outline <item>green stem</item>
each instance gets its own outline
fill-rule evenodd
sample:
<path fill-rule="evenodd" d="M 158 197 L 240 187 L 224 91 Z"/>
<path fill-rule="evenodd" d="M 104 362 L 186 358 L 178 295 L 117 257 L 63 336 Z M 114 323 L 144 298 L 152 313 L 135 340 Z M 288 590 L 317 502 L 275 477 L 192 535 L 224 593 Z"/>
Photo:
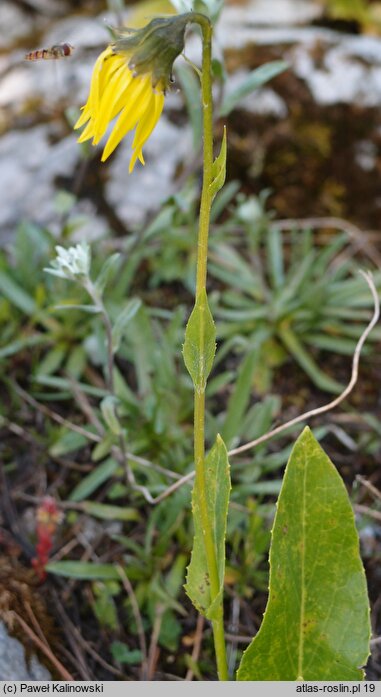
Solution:
<path fill-rule="evenodd" d="M 93 301 L 95 306 L 98 307 L 102 318 L 106 333 L 107 357 L 107 368 L 106 383 L 110 394 L 114 395 L 114 382 L 113 378 L 114 362 L 114 358 L 112 344 L 112 327 L 110 319 L 105 307 L 102 299 L 95 286 L 89 278 L 86 278 L 83 285 Z"/>
<path fill-rule="evenodd" d="M 201 25 L 203 40 L 202 75 L 201 80 L 203 117 L 203 183 L 200 208 L 198 244 L 196 290 L 196 299 L 202 290 L 206 288 L 208 241 L 212 198 L 210 187 L 212 180 L 213 150 L 213 114 L 211 49 L 212 27 L 209 20 L 202 15 L 194 14 L 192 20 Z"/>
<path fill-rule="evenodd" d="M 202 92 L 203 118 L 203 181 L 200 210 L 197 259 L 196 300 L 201 292 L 206 289 L 208 242 L 212 196 L 211 191 L 213 156 L 213 115 L 211 49 L 212 27 L 208 18 L 195 12 L 192 16 L 192 21 L 201 25 L 203 46 L 201 88 Z M 208 514 L 206 498 L 205 469 L 205 390 L 196 390 L 194 400 L 194 452 L 196 476 L 195 484 L 198 488 L 200 505 L 200 511 L 210 584 L 210 589 L 212 601 L 217 597 L 220 587 L 213 532 Z M 229 680 L 228 675 L 223 618 L 222 598 L 218 612 L 218 618 L 212 621 L 218 676 L 220 680 Z M 201 352 L 204 338 L 201 329 L 200 336 Z"/>

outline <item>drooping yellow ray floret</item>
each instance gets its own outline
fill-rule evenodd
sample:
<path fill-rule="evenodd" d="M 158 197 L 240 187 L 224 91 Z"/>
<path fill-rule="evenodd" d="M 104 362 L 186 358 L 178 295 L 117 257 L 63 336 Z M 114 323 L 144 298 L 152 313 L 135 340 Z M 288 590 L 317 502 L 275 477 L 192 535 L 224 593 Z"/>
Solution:
<path fill-rule="evenodd" d="M 102 154 L 102 162 L 108 158 L 127 133 L 135 129 L 129 171 L 133 171 L 137 158 L 144 164 L 142 148 L 158 122 L 164 105 L 164 96 L 172 78 L 172 69 L 174 61 L 184 48 L 184 36 L 187 23 L 192 21 L 192 12 L 160 18 L 155 18 L 141 29 L 131 28 L 114 29 L 115 41 L 100 54 L 94 66 L 88 99 L 74 128 L 85 127 L 79 139 L 79 143 L 92 138 L 93 145 L 98 144 L 106 132 L 110 123 L 116 119 Z"/>
<path fill-rule="evenodd" d="M 152 86 L 152 74 L 134 75 L 128 66 L 129 56 L 125 54 L 115 54 L 110 46 L 99 55 L 94 67 L 88 99 L 74 128 L 78 129 L 86 124 L 79 139 L 80 143 L 92 138 L 93 145 L 97 145 L 105 134 L 109 124 L 114 118 L 118 117 L 106 143 L 102 156 L 102 162 L 108 158 L 128 132 L 136 128 L 135 134 L 132 146 L 133 153 L 130 161 L 129 172 L 133 171 L 137 158 L 144 164 L 142 148 L 158 122 L 164 105 L 164 93 L 159 84 Z"/>

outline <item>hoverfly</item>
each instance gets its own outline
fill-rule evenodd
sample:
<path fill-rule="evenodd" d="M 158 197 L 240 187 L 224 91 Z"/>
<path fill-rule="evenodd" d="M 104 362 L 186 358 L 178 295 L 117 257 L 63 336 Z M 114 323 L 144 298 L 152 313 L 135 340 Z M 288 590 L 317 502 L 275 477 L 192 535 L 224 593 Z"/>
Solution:
<path fill-rule="evenodd" d="M 53 45 L 52 47 L 43 49 L 35 50 L 30 52 L 25 55 L 25 59 L 29 61 L 46 60 L 54 60 L 70 56 L 73 53 L 74 47 L 68 43 L 63 43 L 61 44 Z"/>

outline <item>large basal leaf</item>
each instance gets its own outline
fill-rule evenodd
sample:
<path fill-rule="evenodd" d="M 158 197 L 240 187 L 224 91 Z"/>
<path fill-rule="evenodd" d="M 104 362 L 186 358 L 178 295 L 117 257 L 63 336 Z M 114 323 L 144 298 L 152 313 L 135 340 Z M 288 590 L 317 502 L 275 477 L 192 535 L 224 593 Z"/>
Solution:
<path fill-rule="evenodd" d="M 214 322 L 209 307 L 206 292 L 202 289 L 197 298 L 196 303 L 188 321 L 185 334 L 185 341 L 183 347 L 183 356 L 186 367 L 192 379 L 195 389 L 200 392 L 205 390 L 207 379 L 212 367 L 216 349 L 216 332 Z"/>
<path fill-rule="evenodd" d="M 205 460 L 205 477 L 206 499 L 209 522 L 211 526 L 218 572 L 219 592 L 212 598 L 200 510 L 200 494 L 198 482 L 196 477 L 192 498 L 192 507 L 195 533 L 191 561 L 187 571 L 187 580 L 185 589 L 192 602 L 198 611 L 209 619 L 216 619 L 222 598 L 225 569 L 225 547 L 226 527 L 230 490 L 231 486 L 227 451 L 222 438 L 218 435 L 215 444 Z"/>
<path fill-rule="evenodd" d="M 261 628 L 244 654 L 237 675 L 238 680 L 264 681 L 327 680 L 339 680 L 354 681 L 363 679 L 363 667 L 369 654 L 370 625 L 369 620 L 369 607 L 364 569 L 359 555 L 359 543 L 350 502 L 344 485 L 337 471 L 307 427 L 298 439 L 292 451 L 284 477 L 273 528 L 270 555 L 270 583 L 268 603 Z"/>

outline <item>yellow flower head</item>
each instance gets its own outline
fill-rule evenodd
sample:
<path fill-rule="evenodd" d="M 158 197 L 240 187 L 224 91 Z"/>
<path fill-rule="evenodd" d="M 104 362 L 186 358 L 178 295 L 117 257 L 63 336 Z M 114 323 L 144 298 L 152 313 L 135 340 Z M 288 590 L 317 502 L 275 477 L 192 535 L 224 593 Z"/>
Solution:
<path fill-rule="evenodd" d="M 105 134 L 109 124 L 114 118 L 118 117 L 109 136 L 102 154 L 102 162 L 107 159 L 128 132 L 136 128 L 132 145 L 132 155 L 129 168 L 131 173 L 138 158 L 144 164 L 142 149 L 159 120 L 164 104 L 164 95 L 170 81 L 173 62 L 183 49 L 185 27 L 189 18 L 189 14 L 154 20 L 141 30 L 126 29 L 116 32 L 118 39 L 100 54 L 94 66 L 88 100 L 74 128 L 79 128 L 86 125 L 78 141 L 83 142 L 91 138 L 93 145 L 97 145 Z"/>

